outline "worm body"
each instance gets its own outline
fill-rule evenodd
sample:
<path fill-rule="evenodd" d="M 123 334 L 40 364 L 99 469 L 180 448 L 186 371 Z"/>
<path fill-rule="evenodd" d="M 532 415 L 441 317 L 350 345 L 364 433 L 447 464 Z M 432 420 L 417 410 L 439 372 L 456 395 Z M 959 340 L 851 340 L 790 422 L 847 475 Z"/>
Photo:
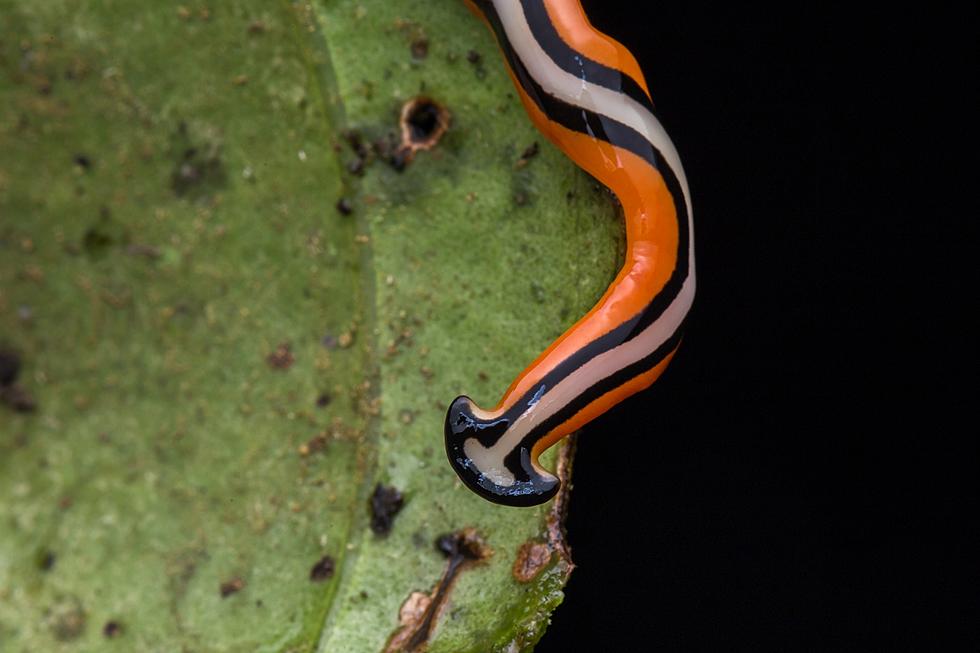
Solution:
<path fill-rule="evenodd" d="M 492 502 L 526 507 L 547 501 L 559 490 L 560 480 L 539 466 L 538 457 L 546 449 L 633 394 L 651 385 L 667 366 L 679 343 L 681 328 L 695 293 L 692 213 L 688 188 L 677 152 L 656 117 L 646 83 L 635 59 L 621 44 L 593 29 L 577 0 L 465 0 L 494 33 L 526 111 L 538 129 L 578 165 L 611 189 L 621 201 L 626 223 L 627 247 L 624 266 L 596 305 L 522 372 L 492 410 L 482 409 L 464 395 L 451 403 L 444 425 L 448 460 L 467 486 Z"/>

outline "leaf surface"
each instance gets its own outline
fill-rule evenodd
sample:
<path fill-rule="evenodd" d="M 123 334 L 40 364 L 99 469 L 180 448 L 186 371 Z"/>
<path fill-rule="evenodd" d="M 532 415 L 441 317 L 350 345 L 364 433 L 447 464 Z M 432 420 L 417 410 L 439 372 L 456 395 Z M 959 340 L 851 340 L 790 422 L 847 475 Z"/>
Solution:
<path fill-rule="evenodd" d="M 0 651 L 383 651 L 425 596 L 439 599 L 416 650 L 461 652 L 529 649 L 541 634 L 569 572 L 552 505 L 518 510 L 488 504 L 457 483 L 443 453 L 442 422 L 447 403 L 460 392 L 490 406 L 527 362 L 588 309 L 614 275 L 623 233 L 609 196 L 536 133 L 522 111 L 489 33 L 458 1 L 386 0 L 171 5 L 147 0 L 89 3 L 0 1 L 0 349 L 20 362 L 14 387 L 37 404 L 31 413 L 0 404 Z M 399 171 L 388 162 L 404 103 L 422 95 L 447 108 L 451 117 L 448 133 Z M 472 529 L 490 555 L 464 564 L 439 594 L 451 562 L 434 544 L 441 536 Z M 372 531 L 371 496 L 380 483 L 403 497 L 387 535 Z M 536 142 L 540 153 L 521 162 L 523 153 Z M 514 571 L 519 552 L 536 554 Z"/>

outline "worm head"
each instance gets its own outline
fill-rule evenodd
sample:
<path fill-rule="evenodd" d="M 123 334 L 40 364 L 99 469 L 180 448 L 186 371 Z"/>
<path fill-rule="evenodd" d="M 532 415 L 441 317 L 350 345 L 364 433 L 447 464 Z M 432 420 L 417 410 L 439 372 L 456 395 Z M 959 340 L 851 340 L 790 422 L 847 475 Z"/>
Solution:
<path fill-rule="evenodd" d="M 482 410 L 466 396 L 460 396 L 450 404 L 445 423 L 445 441 L 448 458 L 457 474 L 470 489 L 492 502 L 515 506 L 533 506 L 544 502 L 556 495 L 561 483 L 556 477 L 539 467 L 532 453 L 532 443 L 525 442 L 511 430 L 511 420 L 507 415 L 497 416 Z"/>

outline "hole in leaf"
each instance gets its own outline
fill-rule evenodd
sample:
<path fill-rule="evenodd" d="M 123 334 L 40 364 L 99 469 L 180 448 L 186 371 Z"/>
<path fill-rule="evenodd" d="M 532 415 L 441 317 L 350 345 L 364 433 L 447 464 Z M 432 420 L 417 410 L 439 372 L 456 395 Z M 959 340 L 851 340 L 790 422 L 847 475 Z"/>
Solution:
<path fill-rule="evenodd" d="M 401 143 L 390 159 L 396 169 L 400 170 L 411 161 L 417 151 L 430 149 L 435 146 L 447 130 L 450 122 L 450 115 L 448 110 L 437 102 L 427 97 L 417 97 L 403 104 L 400 118 L 401 136 Z"/>

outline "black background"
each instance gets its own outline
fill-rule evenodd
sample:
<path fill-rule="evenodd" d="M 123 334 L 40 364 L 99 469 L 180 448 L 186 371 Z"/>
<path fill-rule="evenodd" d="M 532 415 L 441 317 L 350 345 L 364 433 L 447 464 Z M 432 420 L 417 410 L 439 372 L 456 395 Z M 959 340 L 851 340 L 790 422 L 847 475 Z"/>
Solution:
<path fill-rule="evenodd" d="M 940 314 L 976 303 L 978 293 L 957 288 L 957 239 L 943 234 L 944 221 L 976 222 L 976 207 L 963 212 L 953 197 L 974 186 L 975 162 L 956 164 L 967 148 L 964 126 L 976 103 L 974 20 L 949 9 L 945 15 L 860 12 L 786 6 L 781 10 L 711 5 L 585 1 L 594 25 L 624 43 L 640 60 L 660 115 L 679 150 L 693 191 L 699 292 L 679 354 L 656 385 L 590 425 L 579 438 L 567 530 L 577 567 L 538 651 L 729 650 L 977 650 L 979 551 L 964 538 L 979 515 L 976 449 L 960 449 L 978 427 L 948 419 L 967 402 L 955 398 L 976 358 L 953 338 Z M 965 478 L 949 462 L 967 462 Z"/>

